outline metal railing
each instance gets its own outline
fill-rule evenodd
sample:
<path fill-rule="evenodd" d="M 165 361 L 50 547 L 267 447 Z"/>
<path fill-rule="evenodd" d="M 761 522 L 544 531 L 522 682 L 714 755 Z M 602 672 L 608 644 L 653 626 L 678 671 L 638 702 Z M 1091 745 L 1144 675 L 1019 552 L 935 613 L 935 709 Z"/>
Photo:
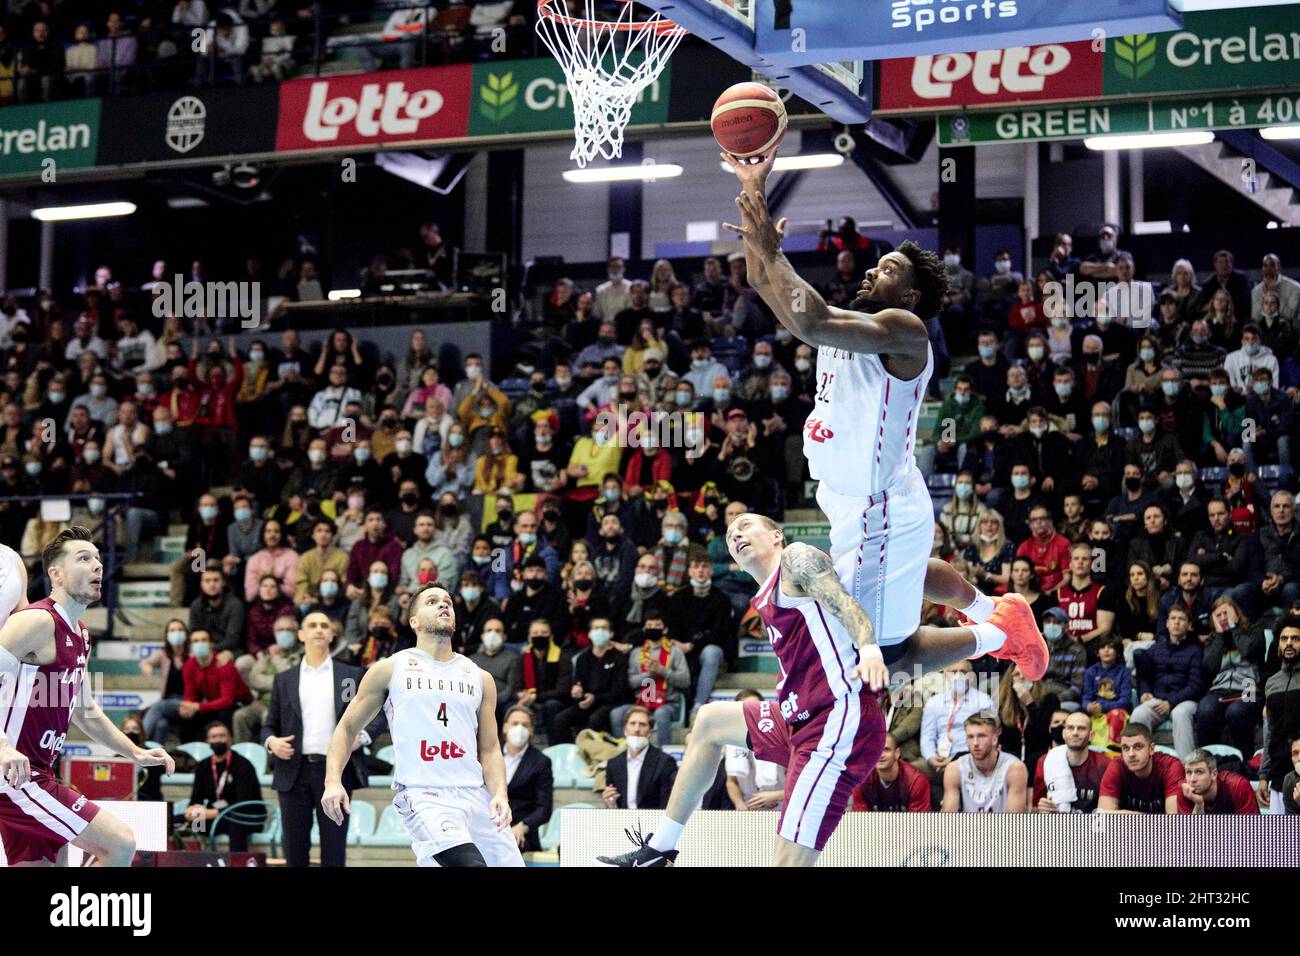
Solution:
<path fill-rule="evenodd" d="M 137 492 L 91 492 L 82 493 L 0 496 L 0 507 L 7 504 L 20 506 L 49 501 L 86 502 L 93 498 L 104 500 L 105 508 L 97 523 L 90 529 L 93 537 L 98 538 L 102 532 L 101 560 L 104 566 L 102 596 L 101 601 L 106 610 L 107 621 L 103 638 L 113 640 L 115 621 L 118 613 L 117 602 L 117 580 L 122 564 L 119 560 L 117 542 L 117 519 L 124 516 L 132 501 L 143 496 Z M 39 560 L 41 555 L 23 555 L 24 562 Z"/>

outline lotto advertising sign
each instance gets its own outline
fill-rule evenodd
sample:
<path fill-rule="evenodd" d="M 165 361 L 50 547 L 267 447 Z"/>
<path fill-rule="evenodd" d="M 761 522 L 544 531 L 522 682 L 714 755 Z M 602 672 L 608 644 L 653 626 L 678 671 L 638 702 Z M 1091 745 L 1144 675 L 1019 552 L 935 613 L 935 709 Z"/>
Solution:
<path fill-rule="evenodd" d="M 1099 34 L 1091 41 L 1046 43 L 977 52 L 935 54 L 881 61 L 877 113 L 928 112 L 1027 103 L 1125 98 L 1146 94 L 1183 94 L 1239 89 L 1283 88 L 1300 84 L 1300 35 L 1294 28 L 1300 21 L 1300 4 L 1188 13 L 1182 28 L 1158 33 Z"/>
<path fill-rule="evenodd" d="M 468 131 L 474 67 L 465 65 L 289 81 L 281 85 L 275 150 L 279 152 L 373 146 L 466 138 Z"/>

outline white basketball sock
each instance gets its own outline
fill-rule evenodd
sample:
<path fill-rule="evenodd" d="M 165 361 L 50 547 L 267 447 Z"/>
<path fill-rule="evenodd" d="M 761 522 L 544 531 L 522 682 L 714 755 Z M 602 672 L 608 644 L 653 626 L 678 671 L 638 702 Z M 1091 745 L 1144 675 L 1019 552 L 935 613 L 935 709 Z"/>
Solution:
<path fill-rule="evenodd" d="M 976 651 L 968 656 L 972 659 L 980 657 L 1003 646 L 1007 636 L 999 627 L 987 622 L 968 625 L 968 629 L 976 636 Z"/>
<path fill-rule="evenodd" d="M 649 841 L 649 846 L 653 849 L 662 853 L 672 851 L 675 847 L 684 829 L 684 824 L 678 823 L 665 816 L 660 821 L 658 828 Z"/>
<path fill-rule="evenodd" d="M 959 608 L 958 610 L 971 620 L 977 623 L 985 623 L 992 614 L 995 608 L 994 600 L 977 589 L 975 601 L 968 608 Z"/>

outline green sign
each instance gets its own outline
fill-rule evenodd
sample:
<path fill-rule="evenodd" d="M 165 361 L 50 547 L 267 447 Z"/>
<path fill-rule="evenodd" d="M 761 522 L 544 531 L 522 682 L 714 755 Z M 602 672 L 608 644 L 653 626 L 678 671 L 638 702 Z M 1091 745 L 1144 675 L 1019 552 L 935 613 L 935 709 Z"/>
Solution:
<path fill-rule="evenodd" d="M 550 56 L 528 60 L 477 63 L 474 68 L 469 133 L 471 137 L 570 131 L 574 124 L 573 104 L 563 71 L 556 61 Z M 631 113 L 630 126 L 660 124 L 667 122 L 671 68 L 670 63 L 656 81 L 646 88 Z"/>
<path fill-rule="evenodd" d="M 1108 42 L 1103 71 L 1103 87 L 1106 97 L 1142 93 L 1185 93 L 1192 90 L 1243 88 L 1280 88 L 1300 84 L 1300 5 L 1216 9 L 1186 15 L 1184 29 L 1157 34 L 1118 37 Z"/>
<path fill-rule="evenodd" d="M 96 160 L 100 110 L 100 102 L 97 98 L 44 104 L 8 107 L 0 110 L 0 176 L 35 172 L 57 176 L 58 169 L 94 167 Z"/>
<path fill-rule="evenodd" d="M 1245 94 L 1237 96 L 1205 96 L 1190 98 L 1119 101 L 1109 103 L 1071 104 L 947 115 L 939 118 L 939 137 L 941 146 L 1078 139 L 1103 135 L 1196 130 L 1244 129 L 1300 122 L 1300 93 L 1294 90 L 1272 94 Z"/>

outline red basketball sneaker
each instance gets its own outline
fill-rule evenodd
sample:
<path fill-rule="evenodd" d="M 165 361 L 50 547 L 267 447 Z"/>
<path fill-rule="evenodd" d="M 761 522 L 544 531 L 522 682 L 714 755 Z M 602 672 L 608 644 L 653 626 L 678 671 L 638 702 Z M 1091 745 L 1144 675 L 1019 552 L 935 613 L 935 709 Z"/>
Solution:
<path fill-rule="evenodd" d="M 988 621 L 1006 633 L 1006 641 L 1000 649 L 990 652 L 990 657 L 1013 660 L 1025 679 L 1031 681 L 1040 680 L 1045 674 L 1049 660 L 1049 652 L 1044 638 L 1035 621 L 1031 607 L 1024 597 L 1014 592 L 994 598 L 995 608 Z"/>

